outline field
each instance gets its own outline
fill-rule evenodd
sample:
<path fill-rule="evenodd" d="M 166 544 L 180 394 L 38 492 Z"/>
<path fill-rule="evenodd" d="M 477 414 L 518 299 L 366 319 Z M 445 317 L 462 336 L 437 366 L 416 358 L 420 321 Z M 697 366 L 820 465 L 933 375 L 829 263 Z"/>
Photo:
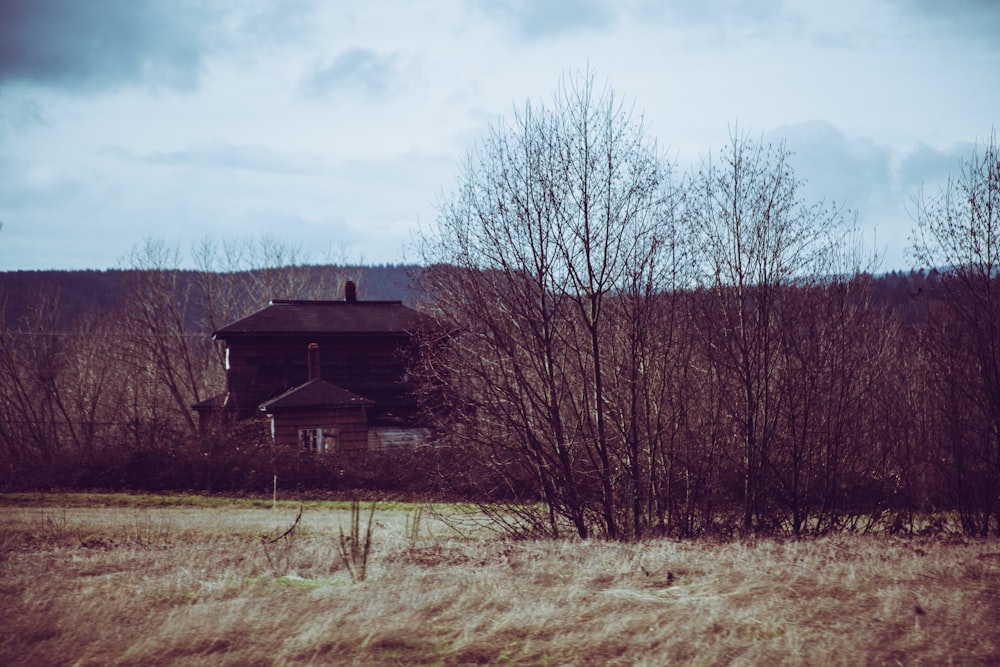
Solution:
<path fill-rule="evenodd" d="M 0 665 L 644 665 L 787 664 L 844 665 L 1000 665 L 1000 542 L 949 537 L 917 538 L 842 535 L 818 539 L 715 542 L 651 541 L 637 544 L 502 540 L 484 531 L 443 522 L 456 509 L 383 503 L 375 512 L 365 580 L 350 575 L 340 541 L 341 530 L 349 535 L 350 514 L 347 504 L 308 503 L 296 525 L 299 504 L 119 496 L 0 496 Z M 360 545 L 368 515 L 362 511 Z"/>

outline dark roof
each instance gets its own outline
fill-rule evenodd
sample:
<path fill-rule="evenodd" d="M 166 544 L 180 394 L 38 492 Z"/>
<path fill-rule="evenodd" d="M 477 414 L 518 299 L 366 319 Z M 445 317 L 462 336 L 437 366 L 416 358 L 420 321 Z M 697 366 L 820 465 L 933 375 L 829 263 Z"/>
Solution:
<path fill-rule="evenodd" d="M 214 338 L 223 340 L 234 337 L 265 334 L 278 335 L 296 335 L 381 334 L 397 335 L 415 332 L 419 328 L 423 317 L 420 313 L 403 305 L 401 301 L 323 301 L 275 300 L 264 308 L 213 333 Z"/>
<path fill-rule="evenodd" d="M 259 406 L 262 411 L 269 412 L 277 410 L 288 410 L 314 408 L 349 407 L 374 405 L 374 402 L 347 390 L 320 379 L 315 379 L 291 389 L 263 403 Z"/>

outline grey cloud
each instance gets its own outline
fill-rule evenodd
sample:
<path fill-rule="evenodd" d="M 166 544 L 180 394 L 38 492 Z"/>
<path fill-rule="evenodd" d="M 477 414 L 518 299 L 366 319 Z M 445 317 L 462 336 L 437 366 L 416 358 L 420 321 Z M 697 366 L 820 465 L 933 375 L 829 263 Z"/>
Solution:
<path fill-rule="evenodd" d="M 779 128 L 770 134 L 770 140 L 785 140 L 786 148 L 793 153 L 791 160 L 796 169 L 796 175 L 806 181 L 805 194 L 813 200 L 822 199 L 855 208 L 882 203 L 892 188 L 892 155 L 889 149 L 866 139 L 850 139 L 828 122 L 814 121 Z"/>
<path fill-rule="evenodd" d="M 35 127 L 47 128 L 50 124 L 45 108 L 37 99 L 30 97 L 23 97 L 4 100 L 0 98 L 0 143 L 4 142 L 11 133 L 18 134 L 25 132 Z"/>
<path fill-rule="evenodd" d="M 27 213 L 41 209 L 48 210 L 64 207 L 71 212 L 81 201 L 90 197 L 97 186 L 92 175 L 73 172 L 55 165 L 36 162 L 6 155 L 0 152 L 0 219 L 9 219 L 13 225 Z"/>
<path fill-rule="evenodd" d="M 995 0 L 951 0 L 945 3 L 938 0 L 892 0 L 903 17 L 925 22 L 925 29 L 935 34 L 948 33 L 954 38 L 963 42 L 971 38 L 982 43 L 994 51 L 1000 50 L 1000 3 Z"/>
<path fill-rule="evenodd" d="M 360 92 L 376 98 L 384 98 L 392 96 L 395 90 L 404 84 L 407 78 L 397 54 L 384 55 L 370 49 L 352 48 L 337 55 L 331 62 L 317 66 L 304 83 L 305 92 L 313 96 L 323 96 L 337 90 L 347 90 Z"/>
<path fill-rule="evenodd" d="M 835 32 L 824 30 L 817 30 L 810 33 L 810 39 L 815 46 L 822 48 L 836 49 L 841 50 L 855 48 L 858 40 L 856 35 L 847 31 Z"/>
<path fill-rule="evenodd" d="M 902 159 L 898 168 L 898 176 L 901 188 L 914 193 L 925 187 L 934 190 L 946 183 L 949 175 L 957 175 L 960 170 L 960 163 L 970 158 L 975 148 L 972 143 L 960 143 L 943 150 L 933 148 L 924 144 L 919 145 Z"/>
<path fill-rule="evenodd" d="M 701 23 L 738 22 L 764 23 L 772 21 L 784 12 L 783 3 L 769 0 L 678 0 L 663 5 L 662 8 L 667 14 L 693 22 Z"/>
<path fill-rule="evenodd" d="M 615 5 L 596 0 L 551 0 L 544 2 L 533 0 L 493 0 L 479 5 L 488 15 L 499 19 L 513 29 L 519 37 L 530 40 L 545 38 L 586 29 L 606 27 L 615 20 L 615 13 L 609 8 Z"/>
<path fill-rule="evenodd" d="M 316 156 L 283 152 L 262 147 L 246 146 L 236 146 L 218 143 L 195 145 L 179 151 L 159 152 L 141 156 L 135 156 L 114 148 L 108 149 L 104 153 L 149 163 L 170 166 L 199 166 L 217 169 L 230 169 L 279 174 L 302 174 L 315 172 L 322 168 L 323 160 Z"/>
<path fill-rule="evenodd" d="M 860 208 L 904 205 L 923 188 L 933 192 L 944 185 L 949 177 L 959 174 L 962 162 L 969 160 L 976 148 L 973 142 L 960 142 L 941 149 L 922 144 L 903 154 L 867 139 L 849 138 L 829 123 L 816 121 L 778 128 L 767 137 L 772 141 L 785 139 L 787 148 L 794 153 L 791 160 L 799 177 L 807 180 L 806 194 Z"/>
<path fill-rule="evenodd" d="M 316 11 L 324 3 L 318 3 L 313 0 L 269 0 L 261 5 L 249 5 L 245 3 L 240 7 L 247 12 L 238 23 L 238 32 L 241 38 L 253 41 L 256 45 L 267 44 L 281 45 L 291 42 L 301 42 L 305 37 L 313 35 L 320 29 L 315 17 Z"/>
<path fill-rule="evenodd" d="M 904 269 L 910 265 L 905 254 L 905 240 L 910 233 L 911 221 L 906 209 L 907 194 L 900 190 L 896 173 L 897 156 L 891 148 L 868 139 L 848 137 L 831 124 L 824 122 L 811 122 L 780 128 L 770 135 L 772 139 L 783 138 L 793 155 L 790 159 L 797 176 L 807 181 L 801 194 L 808 203 L 823 200 L 856 212 L 859 237 L 854 240 L 860 244 L 857 250 L 872 254 L 880 263 L 880 270 Z"/>
<path fill-rule="evenodd" d="M 657 0 L 641 0 L 634 8 L 635 16 L 642 21 L 662 22 L 725 35 L 733 32 L 755 34 L 768 33 L 785 21 L 797 25 L 802 21 L 786 8 L 784 2 L 769 0 L 676 0 L 664 3 Z"/>
<path fill-rule="evenodd" d="M 14 119 L 14 127 L 19 130 L 34 126 L 48 127 L 49 123 L 43 106 L 36 99 L 30 98 L 22 98 L 19 105 L 17 113 Z"/>
<path fill-rule="evenodd" d="M 913 201 L 923 187 L 929 196 L 935 194 L 947 181 L 949 174 L 956 174 L 960 168 L 960 161 L 969 159 L 973 149 L 972 143 L 958 143 L 943 149 L 920 144 L 906 154 L 864 138 L 850 138 L 827 122 L 811 122 L 779 128 L 768 136 L 770 140 L 784 139 L 788 149 L 794 152 L 791 160 L 798 176 L 808 180 L 802 194 L 809 200 L 823 199 L 847 206 L 858 211 L 858 223 L 872 232 L 874 244 L 889 244 L 875 250 L 886 253 L 886 269 L 908 267 L 904 241 L 911 233 Z"/>
<path fill-rule="evenodd" d="M 209 46 L 209 29 L 214 19 L 204 4 L 179 0 L 168 2 L 161 0 L 4 0 L 0 5 L 0 84 L 19 81 L 80 91 L 102 90 L 126 85 L 149 84 L 189 90 L 197 84 L 203 53 Z"/>

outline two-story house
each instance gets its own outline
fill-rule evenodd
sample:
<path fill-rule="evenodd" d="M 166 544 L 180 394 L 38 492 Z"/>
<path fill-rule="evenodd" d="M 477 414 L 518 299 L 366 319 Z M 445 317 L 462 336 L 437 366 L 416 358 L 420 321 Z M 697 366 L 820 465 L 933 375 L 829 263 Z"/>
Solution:
<path fill-rule="evenodd" d="M 405 370 L 406 355 L 413 351 L 413 336 L 426 322 L 421 314 L 397 301 L 365 301 L 357 299 L 355 285 L 348 282 L 343 301 L 273 300 L 268 306 L 213 333 L 213 339 L 224 343 L 226 359 L 226 393 L 193 406 L 205 428 L 210 424 L 267 415 L 276 444 L 294 444 L 319 451 L 375 449 L 417 442 L 425 435 L 416 420 L 416 403 Z"/>

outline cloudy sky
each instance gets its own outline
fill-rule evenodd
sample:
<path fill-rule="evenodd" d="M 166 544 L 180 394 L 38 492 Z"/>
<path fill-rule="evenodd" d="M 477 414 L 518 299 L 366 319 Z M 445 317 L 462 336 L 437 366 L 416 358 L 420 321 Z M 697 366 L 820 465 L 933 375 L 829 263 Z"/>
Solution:
<path fill-rule="evenodd" d="M 458 163 L 490 125 L 527 100 L 548 101 L 563 75 L 589 68 L 642 114 L 647 132 L 683 171 L 724 144 L 733 126 L 770 141 L 785 140 L 808 196 L 847 203 L 884 257 L 883 269 L 906 268 L 911 202 L 922 183 L 936 186 L 1000 121 L 1000 3 L 989 0 L 796 0 L 357 0 L 0 0 L 0 270 L 112 268 L 144 238 L 159 238 L 184 250 L 206 237 L 219 241 L 271 237 L 301 248 L 313 262 L 331 258 L 382 264 L 416 259 L 407 248 L 415 231 L 434 222 L 437 202 L 454 187 Z"/>

